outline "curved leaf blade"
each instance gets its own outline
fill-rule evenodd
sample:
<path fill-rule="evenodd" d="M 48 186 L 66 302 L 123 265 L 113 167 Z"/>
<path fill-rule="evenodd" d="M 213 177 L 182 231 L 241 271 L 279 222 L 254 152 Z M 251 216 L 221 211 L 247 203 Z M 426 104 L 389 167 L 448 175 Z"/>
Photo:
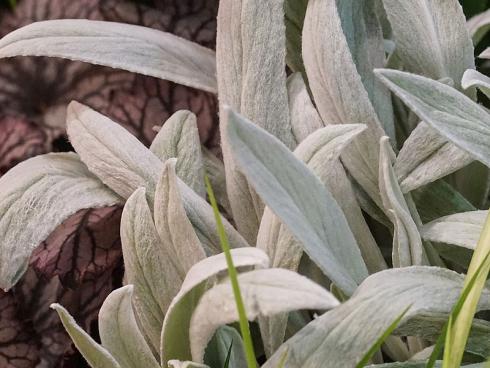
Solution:
<path fill-rule="evenodd" d="M 225 128 L 225 133 L 232 144 L 233 157 L 261 197 L 302 244 L 306 252 L 314 262 L 318 264 L 324 273 L 348 295 L 352 294 L 356 287 L 367 275 L 367 270 L 354 237 L 339 206 L 317 177 L 280 142 L 274 137 L 229 109 L 228 124 Z"/>
<path fill-rule="evenodd" d="M 19 56 L 45 56 L 65 58 L 122 69 L 171 81 L 210 92 L 217 92 L 216 79 L 215 55 L 213 51 L 197 44 L 168 33 L 145 27 L 121 23 L 76 19 L 54 20 L 38 22 L 23 27 L 9 34 L 0 40 L 0 58 Z"/>
<path fill-rule="evenodd" d="M 0 287 L 6 290 L 10 289 L 20 278 L 27 268 L 31 252 L 59 225 L 71 215 L 82 209 L 109 206 L 122 203 L 122 199 L 99 181 L 73 153 L 57 153 L 42 155 L 22 162 L 0 178 Z"/>

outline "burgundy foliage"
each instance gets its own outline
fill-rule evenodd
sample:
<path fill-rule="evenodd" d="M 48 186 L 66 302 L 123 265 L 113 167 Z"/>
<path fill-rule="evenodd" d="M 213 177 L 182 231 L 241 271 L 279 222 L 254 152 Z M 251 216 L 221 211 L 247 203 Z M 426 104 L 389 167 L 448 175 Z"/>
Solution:
<path fill-rule="evenodd" d="M 23 58 L 0 60 L 0 175 L 18 163 L 33 156 L 53 151 L 67 151 L 72 149 L 65 135 L 65 109 L 70 100 L 77 100 L 90 106 L 120 123 L 148 146 L 155 134 L 154 126 L 160 126 L 175 110 L 188 109 L 197 114 L 201 141 L 212 149 L 218 145 L 216 101 L 213 95 L 172 83 L 109 68 L 50 58 Z M 82 327 L 97 337 L 97 315 L 101 304 L 110 291 L 121 285 L 123 270 L 119 234 L 121 207 L 82 210 L 66 221 L 34 251 L 28 271 L 20 283 L 7 293 L 0 291 L 0 368 L 62 367 L 70 368 L 86 366 L 82 358 L 76 353 L 57 316 L 48 306 L 57 301 L 66 307 Z M 0 13 L 0 37 L 17 28 L 35 21 L 64 18 L 82 18 L 123 22 L 142 25 L 173 33 L 214 49 L 217 5 L 218 0 L 160 0 L 146 1 L 145 5 L 117 0 L 20 0 L 14 13 Z"/>

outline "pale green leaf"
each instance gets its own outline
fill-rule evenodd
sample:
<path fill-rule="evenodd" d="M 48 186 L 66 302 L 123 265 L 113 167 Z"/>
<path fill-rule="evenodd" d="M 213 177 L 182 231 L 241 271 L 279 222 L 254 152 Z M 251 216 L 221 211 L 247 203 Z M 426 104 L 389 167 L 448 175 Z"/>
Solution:
<path fill-rule="evenodd" d="M 429 77 L 436 80 L 451 80 L 451 84 L 456 88 L 460 89 L 460 82 L 465 70 L 475 68 L 472 42 L 466 28 L 466 20 L 459 2 L 455 0 L 434 1 L 430 0 L 412 0 L 408 2 L 404 0 L 382 0 L 393 31 L 398 53 L 405 68 L 409 71 Z"/>
<path fill-rule="evenodd" d="M 168 363 L 168 367 L 171 368 L 209 368 L 207 365 L 195 363 L 190 361 L 184 361 L 174 360 L 170 360 Z"/>
<path fill-rule="evenodd" d="M 287 83 L 291 121 L 291 127 L 296 143 L 299 143 L 312 133 L 321 128 L 325 125 L 321 119 L 310 97 L 304 81 L 300 73 L 293 73 L 288 79 Z"/>
<path fill-rule="evenodd" d="M 159 365 L 138 327 L 131 302 L 133 291 L 133 285 L 128 285 L 113 291 L 104 301 L 99 312 L 99 330 L 102 346 L 112 354 L 123 368 L 143 367 L 152 368 L 158 368 Z"/>
<path fill-rule="evenodd" d="M 218 17 L 217 46 L 217 73 L 219 89 L 220 111 L 220 122 L 224 122 L 228 116 L 221 107 L 228 105 L 240 112 L 278 138 L 291 148 L 294 144 L 294 138 L 291 130 L 289 114 L 285 67 L 286 45 L 283 0 L 264 1 L 260 0 L 224 0 L 220 2 Z M 239 173 L 231 156 L 230 145 L 225 135 L 221 132 L 221 140 L 227 180 L 227 189 L 234 220 L 239 231 L 250 244 L 255 244 L 258 229 L 264 206 L 260 199 L 250 187 L 243 175 Z"/>
<path fill-rule="evenodd" d="M 95 173 L 103 182 L 126 199 L 138 188 L 145 187 L 150 209 L 153 209 L 156 185 L 164 167 L 163 162 L 125 129 L 108 118 L 81 104 L 74 102 L 68 108 L 68 133 L 71 142 L 91 172 Z M 178 181 L 185 211 L 195 231 L 203 245 L 210 249 L 220 249 L 219 238 L 216 233 L 216 223 L 211 206 L 180 179 Z M 247 246 L 246 242 L 228 221 L 223 219 L 224 225 L 233 248 Z"/>
<path fill-rule="evenodd" d="M 273 269 L 257 270 L 241 274 L 238 278 L 248 320 L 253 321 L 259 316 L 265 317 L 295 310 L 308 309 L 323 310 L 332 308 L 340 304 L 336 298 L 329 292 L 305 277 L 291 271 L 277 268 Z M 238 320 L 238 314 L 233 296 L 233 291 L 229 279 L 213 287 L 203 295 L 192 316 L 189 334 L 190 338 L 193 361 L 202 362 L 204 355 L 205 348 L 218 327 Z M 214 312 L 220 309 L 220 313 Z"/>
<path fill-rule="evenodd" d="M 467 21 L 466 25 L 469 32 L 472 38 L 474 44 L 476 45 L 482 40 L 485 35 L 490 29 L 490 10 L 481 13 L 474 16 Z"/>
<path fill-rule="evenodd" d="M 229 201 L 228 196 L 226 190 L 226 177 L 225 170 L 223 162 L 210 151 L 204 147 L 202 147 L 204 169 L 206 174 L 210 181 L 218 203 L 221 208 L 231 217 L 231 210 Z"/>
<path fill-rule="evenodd" d="M 392 165 L 395 155 L 388 141 L 388 137 L 383 137 L 380 141 L 380 175 L 379 182 L 382 199 L 387 213 L 394 226 L 393 246 L 392 257 L 394 267 L 405 267 L 413 265 L 426 265 L 428 262 L 424 247 L 416 224 L 412 216 L 410 209 L 397 181 Z"/>
<path fill-rule="evenodd" d="M 126 70 L 170 81 L 211 92 L 217 92 L 215 73 L 216 75 L 215 56 L 213 51 L 197 44 L 168 33 L 159 31 L 151 28 L 119 23 L 79 19 L 65 19 L 39 22 L 28 25 L 9 34 L 0 40 L 0 58 L 19 56 L 45 56 L 58 57 L 87 62 Z"/>
<path fill-rule="evenodd" d="M 407 305 L 413 305 L 400 323 L 400 329 L 416 326 L 420 319 L 430 320 L 431 316 L 443 314 L 447 316 L 458 298 L 463 284 L 463 276 L 443 268 L 418 266 L 407 267 L 382 271 L 368 277 L 357 290 L 353 297 L 338 307 L 324 314 L 310 323 L 286 342 L 282 346 L 262 368 L 274 368 L 285 350 L 289 351 L 285 368 L 350 368 L 354 366 L 392 322 Z M 490 308 L 490 290 L 485 289 L 478 310 Z M 415 333 L 421 329 L 410 328 Z"/>
<path fill-rule="evenodd" d="M 338 158 L 343 148 L 348 144 L 359 134 L 365 130 L 365 126 L 357 124 L 333 125 L 317 130 L 300 143 L 294 153 L 296 157 L 304 162 L 322 182 L 336 200 L 344 213 L 347 221 L 357 241 L 364 260 L 369 271 L 375 272 L 386 268 L 386 264 L 377 245 L 368 228 L 358 204 L 350 182 Z M 297 271 L 303 254 L 301 245 L 286 227 L 282 225 L 280 219 L 272 213 L 270 209 L 266 207 L 259 231 L 257 247 L 265 250 L 271 259 L 272 266 L 284 268 Z M 283 342 L 287 319 L 287 315 L 273 317 L 269 319 L 259 319 L 261 327 L 261 332 L 267 354 L 270 355 Z M 304 116 L 305 124 L 308 116 Z"/>
<path fill-rule="evenodd" d="M 81 354 L 92 368 L 122 368 L 119 364 L 109 352 L 99 344 L 77 324 L 73 317 L 69 314 L 67 310 L 58 304 L 52 304 L 51 308 L 55 310 L 58 314 L 66 331 Z"/>
<path fill-rule="evenodd" d="M 162 331 L 160 352 L 163 365 L 167 361 L 173 359 L 187 360 L 191 359 L 191 354 L 189 342 L 189 328 L 192 315 L 202 295 L 210 283 L 215 282 L 217 276 L 224 273 L 227 269 L 227 264 L 223 253 L 215 256 L 209 257 L 194 265 L 189 271 L 178 294 L 172 302 L 165 317 Z M 234 264 L 236 268 L 250 267 L 257 266 L 255 267 L 265 268 L 269 266 L 269 260 L 266 254 L 262 251 L 258 249 L 250 247 L 234 249 L 231 252 Z"/>
<path fill-rule="evenodd" d="M 202 197 L 205 197 L 204 177 L 203 168 L 203 161 L 196 117 L 191 111 L 181 110 L 173 114 L 164 124 L 153 141 L 150 147 L 150 151 L 152 152 L 164 162 L 168 159 L 173 158 L 177 158 L 176 171 L 178 176 L 191 188 Z"/>
<path fill-rule="evenodd" d="M 389 93 L 381 84 L 376 81 L 372 69 L 386 64 L 381 29 L 375 16 L 375 1 L 355 1 L 349 0 L 337 1 L 309 0 L 303 30 L 303 57 L 310 87 L 321 117 L 325 123 L 336 124 L 365 123 L 369 129 L 360 137 L 342 154 L 342 159 L 350 173 L 379 206 L 381 206 L 377 183 L 378 171 L 378 143 L 381 136 L 386 134 L 383 130 L 383 126 L 389 135 L 394 136 L 393 115 Z"/>
<path fill-rule="evenodd" d="M 462 88 L 467 89 L 472 87 L 476 87 L 483 92 L 490 99 L 490 78 L 473 69 L 468 69 L 464 74 L 461 82 Z"/>
<path fill-rule="evenodd" d="M 160 338 L 161 328 L 165 314 L 172 300 L 178 292 L 185 276 L 178 264 L 172 257 L 173 253 L 162 242 L 158 235 L 146 197 L 144 188 L 140 188 L 134 192 L 125 205 L 121 221 L 121 237 L 127 282 L 134 285 L 134 293 L 133 302 L 138 320 L 142 328 L 142 331 L 150 343 L 154 351 L 158 351 L 160 344 Z"/>
<path fill-rule="evenodd" d="M 424 122 L 420 122 L 410 135 L 406 140 L 396 159 L 394 167 L 398 179 L 403 193 L 407 193 L 446 176 L 467 165 L 473 161 L 472 157 L 467 153 L 452 144 L 448 143 L 446 139 Z M 446 158 L 451 156 L 451 161 Z"/>
<path fill-rule="evenodd" d="M 126 200 L 138 187 L 146 187 L 150 202 L 153 203 L 155 185 L 163 165 L 161 161 L 131 134 L 124 128 L 107 117 L 78 102 L 73 101 L 69 104 L 67 114 L 67 133 L 74 148 L 91 172 L 98 176 L 103 182 Z"/>
<path fill-rule="evenodd" d="M 232 145 L 233 157 L 263 200 L 288 228 L 302 245 L 305 251 L 329 278 L 349 296 L 357 286 L 367 275 L 367 270 L 355 239 L 339 206 L 318 178 L 279 141 L 268 133 L 229 109 L 228 123 L 223 129 Z"/>
<path fill-rule="evenodd" d="M 439 82 L 421 76 L 399 71 L 382 69 L 375 71 L 384 83 L 400 98 L 423 120 L 452 143 L 461 148 L 486 165 L 490 167 L 490 147 L 488 143 L 490 139 L 490 116 L 483 108 L 466 96 L 453 88 Z"/>
<path fill-rule="evenodd" d="M 78 156 L 72 153 L 58 153 L 42 155 L 25 161 L 16 166 L 0 178 L 0 288 L 7 290 L 17 283 L 27 268 L 31 253 L 43 241 L 49 236 L 52 231 L 71 215 L 82 209 L 109 206 L 122 203 L 122 199 L 108 188 L 95 177 L 80 160 Z"/>
<path fill-rule="evenodd" d="M 163 171 L 156 188 L 156 196 L 157 200 L 154 207 L 154 218 L 157 232 L 164 248 L 167 254 L 166 257 L 171 259 L 174 266 L 182 281 L 192 266 L 206 257 L 206 254 L 186 214 L 184 207 L 176 172 L 175 159 L 170 159 L 165 162 Z M 216 248 L 207 253 L 220 253 Z"/>
<path fill-rule="evenodd" d="M 420 229 L 422 237 L 427 240 L 443 243 L 456 245 L 470 249 L 475 249 L 487 215 L 487 211 L 472 211 L 470 212 L 458 213 L 437 219 L 426 224 Z"/>

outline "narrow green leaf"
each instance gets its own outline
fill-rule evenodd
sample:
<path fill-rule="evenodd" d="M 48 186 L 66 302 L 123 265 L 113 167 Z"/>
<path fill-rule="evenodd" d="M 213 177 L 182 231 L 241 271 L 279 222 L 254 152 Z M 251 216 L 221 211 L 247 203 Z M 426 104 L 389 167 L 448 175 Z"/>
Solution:
<path fill-rule="evenodd" d="M 363 368 L 370 361 L 373 356 L 381 347 L 383 343 L 392 333 L 397 327 L 402 319 L 408 311 L 410 309 L 411 305 L 406 308 L 400 314 L 377 340 L 372 346 L 366 353 L 356 366 L 356 368 Z"/>
<path fill-rule="evenodd" d="M 490 216 L 487 219 L 471 262 L 465 281 L 465 292 L 467 292 L 462 302 L 457 314 L 454 317 L 454 325 L 450 327 L 452 328 L 451 339 L 452 342 L 450 346 L 445 346 L 452 351 L 448 354 L 448 359 L 444 359 L 443 366 L 449 368 L 458 367 L 462 359 L 465 347 L 470 331 L 473 319 L 490 269 Z"/>
<path fill-rule="evenodd" d="M 256 368 L 256 361 L 254 349 L 250 331 L 249 324 L 245 310 L 243 301 L 238 282 L 238 278 L 237 274 L 230 251 L 230 247 L 226 233 L 222 223 L 221 218 L 216 200 L 208 177 L 205 175 L 205 180 L 207 191 L 214 213 L 216 221 L 218 234 L 219 234 L 221 245 L 226 257 L 229 275 L 232 286 L 238 312 L 240 328 L 245 347 L 245 351 L 248 367 L 249 368 Z"/>

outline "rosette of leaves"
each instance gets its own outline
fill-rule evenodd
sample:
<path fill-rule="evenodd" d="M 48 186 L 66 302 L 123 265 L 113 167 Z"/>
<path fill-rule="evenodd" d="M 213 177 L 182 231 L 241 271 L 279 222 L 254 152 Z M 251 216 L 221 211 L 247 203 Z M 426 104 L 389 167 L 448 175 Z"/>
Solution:
<path fill-rule="evenodd" d="M 487 80 L 475 70 L 472 42 L 458 1 L 399 1 L 290 1 L 220 0 L 216 52 L 167 33 L 125 24 L 82 20 L 63 20 L 37 23 L 17 30 L 0 40 L 0 56 L 39 55 L 69 58 L 141 73 L 219 94 L 223 164 L 200 147 L 192 114 L 184 111 L 171 116 L 148 149 L 121 126 L 79 102 L 70 103 L 67 114 L 67 132 L 77 154 L 40 155 L 15 167 L 0 180 L 1 197 L 0 284 L 7 289 L 19 281 L 33 248 L 72 212 L 88 208 L 125 203 L 121 227 L 126 286 L 110 294 L 99 316 L 101 345 L 90 338 L 58 304 L 54 306 L 79 349 L 93 367 L 175 366 L 220 366 L 230 353 L 232 367 L 245 367 L 242 342 L 232 325 L 238 318 L 229 281 L 219 273 L 225 269 L 212 210 L 205 197 L 203 171 L 209 172 L 222 211 L 230 221 L 223 220 L 237 267 L 248 319 L 258 321 L 260 335 L 255 338 L 265 361 L 262 367 L 352 367 L 370 357 L 375 364 L 389 357 L 397 367 L 424 366 L 448 317 L 446 350 L 442 365 L 451 368 L 489 356 L 489 326 L 484 314 L 473 320 L 473 313 L 490 309 L 490 291 L 485 285 L 489 267 L 485 232 L 477 248 L 474 241 L 484 225 L 475 209 L 487 210 L 489 153 L 488 136 L 490 114 L 477 103 L 475 86 L 487 93 Z M 369 355 L 397 319 L 396 336 L 385 339 L 381 354 Z M 448 237 L 445 231 L 449 226 L 459 235 Z M 466 270 L 465 298 L 460 298 Z M 294 73 L 287 77 L 286 63 Z"/>

